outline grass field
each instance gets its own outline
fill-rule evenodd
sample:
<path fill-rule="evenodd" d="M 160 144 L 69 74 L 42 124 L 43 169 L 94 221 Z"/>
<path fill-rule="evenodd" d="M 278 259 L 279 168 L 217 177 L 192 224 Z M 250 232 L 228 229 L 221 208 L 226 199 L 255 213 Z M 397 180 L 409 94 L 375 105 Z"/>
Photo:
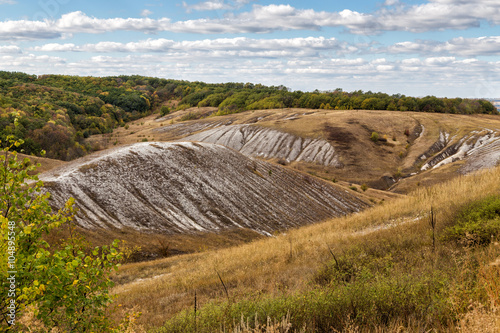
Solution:
<path fill-rule="evenodd" d="M 456 331 L 460 325 L 472 332 L 475 326 L 493 325 L 492 332 L 499 328 L 497 310 L 500 293 L 499 247 L 496 239 L 480 247 L 468 245 L 466 236 L 459 242 L 445 238 L 448 228 L 457 223 L 458 214 L 473 202 L 500 195 L 500 167 L 480 174 L 459 177 L 449 182 L 419 189 L 407 196 L 353 215 L 302 228 L 240 246 L 140 263 L 124 265 L 113 279 L 118 283 L 113 291 L 124 309 L 136 307 L 142 314 L 139 322 L 149 329 L 163 327 L 160 332 L 206 332 L 242 329 L 241 318 L 249 319 L 249 326 L 266 324 L 268 316 L 277 323 L 291 324 L 293 330 L 328 331 L 350 327 L 364 331 L 397 331 L 401 327 L 405 330 Z M 436 222 L 434 230 L 430 224 L 431 210 Z M 194 318 L 194 297 L 196 291 L 197 314 Z"/>

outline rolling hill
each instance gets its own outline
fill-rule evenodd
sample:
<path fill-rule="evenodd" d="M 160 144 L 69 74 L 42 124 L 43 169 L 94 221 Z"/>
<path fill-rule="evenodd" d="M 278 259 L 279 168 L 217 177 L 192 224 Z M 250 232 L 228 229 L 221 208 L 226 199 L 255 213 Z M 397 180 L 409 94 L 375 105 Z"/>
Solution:
<path fill-rule="evenodd" d="M 500 117 L 492 115 L 463 115 L 428 113 L 354 110 L 321 110 L 297 109 L 258 110 L 223 116 L 209 116 L 216 110 L 207 108 L 174 112 L 162 118 L 152 116 L 130 123 L 129 129 L 120 128 L 111 135 L 94 136 L 90 139 L 93 144 L 108 148 L 117 145 L 150 140 L 158 141 L 185 140 L 201 141 L 226 145 L 248 156 L 279 163 L 290 168 L 306 172 L 324 179 L 344 181 L 346 186 L 367 184 L 371 188 L 389 190 L 394 193 L 407 193 L 419 186 L 432 185 L 459 175 L 495 165 L 499 158 Z M 186 114 L 199 112 L 205 115 L 202 119 L 183 121 Z M 374 141 L 371 136 L 375 131 L 379 138 Z"/>
<path fill-rule="evenodd" d="M 470 205 L 482 205 L 498 197 L 500 124 L 497 116 L 481 115 L 474 116 L 372 111 L 340 111 L 283 109 L 254 111 L 187 121 L 182 120 L 191 110 L 175 112 L 162 118 L 152 116 L 135 122 L 110 134 L 90 137 L 89 141 L 107 149 L 43 173 L 41 177 L 51 192 L 54 205 L 60 205 L 70 196 L 75 197 L 80 211 L 76 221 L 90 238 L 104 243 L 111 238 L 121 238 L 141 247 L 151 243 L 165 244 L 169 258 L 125 265 L 113 279 L 118 283 L 113 292 L 125 309 L 138 309 L 144 313 L 140 324 L 160 332 L 209 332 L 263 325 L 263 320 L 274 328 L 291 327 L 297 330 L 322 331 L 352 327 L 356 331 L 398 331 L 402 326 L 409 331 L 452 330 L 472 331 L 497 325 L 498 245 L 493 228 L 491 243 L 479 248 L 468 230 L 454 239 L 449 237 Z M 193 317 L 193 295 L 196 291 L 199 313 Z M 170 256 L 179 252 L 198 252 L 182 256 Z M 437 218 L 437 227 L 431 227 L 430 217 Z M 362 184 L 372 187 L 361 192 Z M 493 227 L 499 219 L 493 214 Z"/>
<path fill-rule="evenodd" d="M 181 142 L 175 143 L 147 142 L 120 147 L 96 153 L 41 174 L 40 178 L 50 192 L 53 206 L 60 207 L 70 197 L 74 197 L 78 211 L 75 220 L 79 226 L 85 229 L 129 229 L 148 234 L 190 234 L 198 232 L 215 232 L 244 228 L 265 235 L 270 235 L 274 232 L 300 226 L 359 211 L 368 206 L 365 202 L 337 185 L 273 164 L 249 158 L 229 148 L 219 145 L 204 143 Z"/>

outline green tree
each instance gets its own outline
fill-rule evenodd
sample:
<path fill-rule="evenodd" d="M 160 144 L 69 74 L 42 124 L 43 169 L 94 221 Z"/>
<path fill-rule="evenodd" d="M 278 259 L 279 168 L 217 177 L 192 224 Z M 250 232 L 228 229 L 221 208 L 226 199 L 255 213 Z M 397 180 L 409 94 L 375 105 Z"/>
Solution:
<path fill-rule="evenodd" d="M 29 159 L 19 160 L 16 152 L 10 152 L 13 147 L 21 145 L 22 141 L 10 140 L 8 147 L 3 149 L 0 159 L 0 224 L 1 228 L 0 257 L 0 278 L 2 282 L 0 293 L 0 331 L 19 332 L 27 330 L 17 322 L 26 312 L 32 312 L 36 319 L 42 322 L 49 332 L 53 327 L 58 327 L 60 332 L 105 332 L 111 330 L 111 323 L 106 319 L 105 312 L 112 299 L 108 292 L 112 285 L 109 276 L 110 272 L 117 267 L 122 255 L 117 250 L 117 240 L 112 245 L 92 249 L 70 229 L 70 237 L 58 245 L 51 245 L 45 240 L 48 234 L 63 226 L 69 226 L 74 212 L 72 199 L 68 200 L 64 207 L 53 213 L 48 201 L 50 194 L 45 192 L 36 175 L 29 175 L 38 167 L 31 164 Z"/>
<path fill-rule="evenodd" d="M 160 110 L 160 115 L 163 116 L 164 116 L 170 113 L 170 108 L 168 106 L 164 105 L 163 105 Z"/>

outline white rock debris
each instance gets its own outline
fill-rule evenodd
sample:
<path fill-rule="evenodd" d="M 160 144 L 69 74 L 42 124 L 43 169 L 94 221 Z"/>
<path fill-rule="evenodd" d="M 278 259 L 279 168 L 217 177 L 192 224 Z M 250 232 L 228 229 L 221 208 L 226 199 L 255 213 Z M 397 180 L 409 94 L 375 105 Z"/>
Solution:
<path fill-rule="evenodd" d="M 328 166 L 339 167 L 343 165 L 339 162 L 338 156 L 334 148 L 328 141 L 320 139 L 302 138 L 298 136 L 273 129 L 252 125 L 238 125 L 222 126 L 205 130 L 203 131 L 183 138 L 182 141 L 195 141 L 220 144 L 239 151 L 245 155 L 266 158 L 280 158 L 290 161 L 300 161 L 316 163 Z"/>
<path fill-rule="evenodd" d="M 147 232 L 181 233 L 199 231 L 215 231 L 227 228 L 249 228 L 267 236 L 274 231 L 316 222 L 357 211 L 366 207 L 365 203 L 350 194 L 345 193 L 333 184 L 275 165 L 247 157 L 236 151 L 216 144 L 188 142 L 146 142 L 112 149 L 87 156 L 40 175 L 51 195 L 52 205 L 60 208 L 68 198 L 73 197 L 79 210 L 75 222 L 86 228 L 117 228 L 128 227 Z M 297 148 L 295 153 L 298 159 L 304 151 Z M 322 149 L 318 144 L 317 153 L 310 153 L 317 156 Z M 314 143 L 310 141 L 307 145 L 313 151 Z"/>
<path fill-rule="evenodd" d="M 494 167 L 500 160 L 500 134 L 486 128 L 484 131 L 473 131 L 467 136 L 463 137 L 453 144 L 449 144 L 454 141 L 455 137 L 449 139 L 449 133 L 441 134 L 438 142 L 442 144 L 445 148 L 425 164 L 422 166 L 421 170 L 426 170 L 432 168 L 438 168 L 444 165 L 460 160 L 465 160 L 465 164 L 461 169 L 461 173 L 467 173 L 485 168 Z"/>

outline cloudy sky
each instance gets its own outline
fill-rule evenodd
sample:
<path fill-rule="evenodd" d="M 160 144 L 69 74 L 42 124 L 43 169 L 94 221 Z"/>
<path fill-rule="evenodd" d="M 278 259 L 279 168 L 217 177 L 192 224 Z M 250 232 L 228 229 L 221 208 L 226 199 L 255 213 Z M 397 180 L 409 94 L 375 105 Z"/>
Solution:
<path fill-rule="evenodd" d="M 271 85 L 284 85 L 294 90 L 368 90 L 417 96 L 434 95 L 442 97 L 500 97 L 500 0 L 387 0 L 383 1 L 361 0 L 310 0 L 306 1 L 286 0 L 170 0 L 124 0 L 116 1 L 74 0 L 0 0 L 0 70 L 27 72 L 31 74 L 60 74 L 100 76 L 134 74 L 194 81 L 217 82 L 250 82 Z"/>

